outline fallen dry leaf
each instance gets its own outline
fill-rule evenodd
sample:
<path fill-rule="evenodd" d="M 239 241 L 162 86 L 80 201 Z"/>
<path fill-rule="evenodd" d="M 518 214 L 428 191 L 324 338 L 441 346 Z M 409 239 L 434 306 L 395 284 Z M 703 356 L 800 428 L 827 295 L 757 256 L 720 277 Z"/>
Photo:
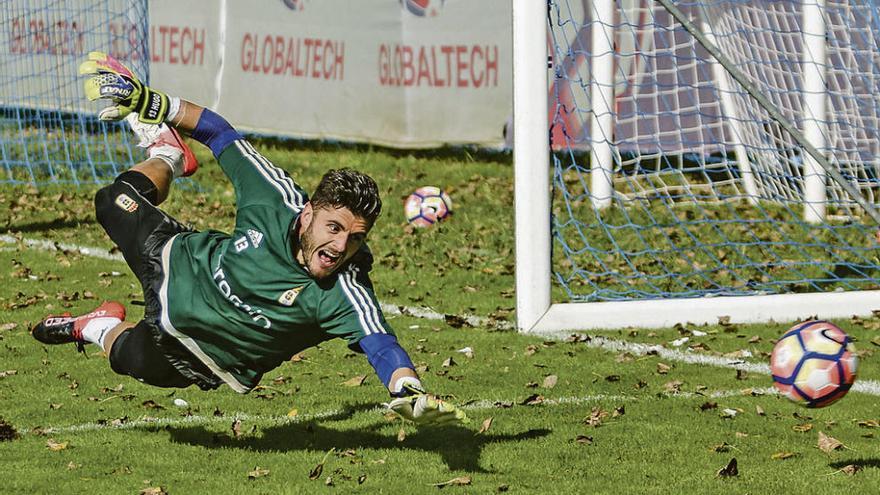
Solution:
<path fill-rule="evenodd" d="M 453 357 L 448 358 L 442 362 L 441 366 L 444 367 L 451 367 L 456 365 L 457 363 L 451 358 Z"/>
<path fill-rule="evenodd" d="M 656 369 L 658 374 L 668 374 L 671 369 L 671 366 L 663 363 L 657 363 Z"/>
<path fill-rule="evenodd" d="M 759 416 L 765 416 L 766 414 L 764 410 L 760 405 L 756 405 L 756 414 Z"/>
<path fill-rule="evenodd" d="M 457 477 L 447 481 L 430 485 L 431 486 L 441 487 L 450 486 L 463 486 L 470 485 L 473 479 L 469 476 L 463 476 L 461 477 Z"/>
<path fill-rule="evenodd" d="M 248 472 L 248 479 L 252 480 L 258 478 L 268 475 L 270 473 L 269 469 L 262 468 L 256 465 L 252 471 Z"/>
<path fill-rule="evenodd" d="M 792 428 L 794 431 L 804 433 L 812 430 L 814 426 L 810 423 L 804 423 L 802 424 L 794 425 Z"/>
<path fill-rule="evenodd" d="M 739 472 L 738 471 L 737 462 L 735 458 L 732 458 L 727 465 L 723 467 L 716 472 L 716 477 L 721 478 L 725 478 L 738 476 Z"/>
<path fill-rule="evenodd" d="M 233 437 L 235 438 L 239 438 L 242 434 L 241 428 L 242 424 L 241 420 L 237 419 L 231 424 L 231 429 L 233 433 Z"/>
<path fill-rule="evenodd" d="M 139 495 L 168 495 L 168 492 L 162 487 L 150 487 L 142 489 L 139 493 Z"/>
<path fill-rule="evenodd" d="M 470 323 L 463 317 L 456 315 L 451 314 L 447 314 L 443 316 L 445 321 L 451 328 L 471 327 Z"/>
<path fill-rule="evenodd" d="M 632 353 L 628 352 L 624 352 L 624 353 L 618 355 L 615 359 L 616 362 L 621 363 L 634 361 L 636 359 L 634 355 Z"/>
<path fill-rule="evenodd" d="M 342 384 L 349 387 L 354 387 L 361 386 L 365 381 L 367 375 L 357 375 L 348 380 Z"/>
<path fill-rule="evenodd" d="M 399 442 L 403 442 L 406 438 L 406 433 L 405 429 L 401 427 L 398 432 L 397 437 L 397 441 Z"/>
<path fill-rule="evenodd" d="M 549 375 L 544 378 L 542 386 L 544 388 L 551 389 L 555 387 L 557 383 L 558 379 L 557 375 Z"/>
<path fill-rule="evenodd" d="M 839 471 L 851 476 L 855 474 L 862 469 L 860 465 L 850 464 L 845 466 Z"/>
<path fill-rule="evenodd" d="M 717 409 L 718 406 L 716 402 L 712 401 L 707 401 L 700 405 L 699 409 L 702 411 Z"/>
<path fill-rule="evenodd" d="M 522 401 L 519 405 L 538 405 L 544 402 L 544 398 L 542 395 L 537 394 L 533 394 Z"/>
<path fill-rule="evenodd" d="M 584 420 L 585 425 L 596 427 L 601 426 L 602 422 L 607 418 L 609 414 L 601 408 L 597 407 L 593 407 L 589 416 L 587 416 Z"/>
<path fill-rule="evenodd" d="M 776 460 L 783 460 L 791 458 L 796 456 L 797 454 L 798 453 L 787 451 L 781 451 L 775 453 L 771 455 L 771 459 Z"/>
<path fill-rule="evenodd" d="M 475 434 L 476 435 L 482 434 L 486 432 L 490 429 L 491 426 L 493 421 L 493 417 L 489 417 L 483 421 L 480 428 Z"/>
<path fill-rule="evenodd" d="M 681 392 L 681 387 L 683 384 L 683 382 L 676 380 L 675 381 L 671 381 L 664 384 L 663 387 L 664 391 L 668 393 L 673 393 L 673 394 Z"/>
<path fill-rule="evenodd" d="M 309 479 L 314 480 L 318 479 L 321 475 L 323 471 L 324 466 L 328 458 L 331 454 L 335 452 L 335 448 L 331 448 L 324 456 L 321 462 L 312 469 L 309 474 Z"/>
<path fill-rule="evenodd" d="M 593 441 L 594 441 L 592 436 L 584 435 L 578 435 L 575 440 L 577 444 L 588 445 L 592 445 Z"/>
<path fill-rule="evenodd" d="M 53 439 L 49 439 L 46 444 L 48 449 L 52 451 L 60 451 L 66 449 L 68 446 L 68 442 L 58 442 Z"/>
<path fill-rule="evenodd" d="M 152 400 L 147 400 L 142 403 L 142 407 L 149 409 L 157 409 L 162 410 L 166 408 Z"/>
<path fill-rule="evenodd" d="M 827 435 L 820 431 L 818 434 L 818 442 L 817 447 L 823 452 L 829 455 L 832 451 L 840 449 L 845 448 L 844 444 L 832 437 Z"/>

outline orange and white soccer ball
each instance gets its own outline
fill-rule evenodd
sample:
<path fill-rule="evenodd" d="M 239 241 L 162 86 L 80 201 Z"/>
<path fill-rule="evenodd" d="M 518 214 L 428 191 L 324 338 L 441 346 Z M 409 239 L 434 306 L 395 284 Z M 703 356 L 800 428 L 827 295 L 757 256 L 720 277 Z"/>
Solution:
<path fill-rule="evenodd" d="M 770 366 L 775 387 L 784 395 L 793 401 L 807 407 L 816 408 L 827 406 L 842 398 L 849 390 L 856 379 L 858 360 L 850 337 L 838 327 L 826 321 L 814 320 L 797 324 L 786 332 L 777 342 L 772 352 Z"/>
<path fill-rule="evenodd" d="M 406 219 L 410 224 L 416 227 L 427 227 L 444 220 L 452 214 L 452 201 L 447 193 L 438 187 L 434 186 L 425 186 L 419 188 L 410 195 L 405 201 L 404 208 Z"/>

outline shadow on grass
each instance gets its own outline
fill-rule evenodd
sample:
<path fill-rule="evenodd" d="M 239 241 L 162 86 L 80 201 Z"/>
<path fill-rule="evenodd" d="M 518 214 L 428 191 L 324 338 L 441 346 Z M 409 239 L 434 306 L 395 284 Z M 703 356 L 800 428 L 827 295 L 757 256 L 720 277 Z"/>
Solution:
<path fill-rule="evenodd" d="M 236 448 L 260 452 L 280 452 L 296 450 L 328 451 L 332 448 L 341 451 L 352 449 L 386 449 L 421 450 L 439 454 L 450 470 L 462 470 L 472 472 L 487 472 L 478 465 L 483 447 L 490 444 L 543 438 L 551 432 L 547 429 L 533 429 L 515 434 L 494 434 L 489 432 L 475 436 L 476 429 L 457 426 L 424 427 L 407 435 L 404 441 L 398 442 L 395 435 L 378 431 L 388 427 L 388 423 L 378 422 L 354 429 L 339 429 L 327 426 L 328 422 L 348 419 L 357 412 L 375 409 L 375 404 L 347 406 L 343 412 L 320 420 L 261 428 L 259 436 L 243 436 L 236 439 L 228 433 L 219 433 L 200 426 L 166 428 L 172 442 L 211 448 Z"/>
<path fill-rule="evenodd" d="M 9 224 L 5 226 L 6 230 L 8 234 L 19 233 L 25 233 L 42 232 L 54 230 L 58 230 L 79 228 L 92 225 L 97 223 L 94 218 L 85 217 L 81 218 L 68 220 L 57 219 L 44 221 L 38 221 L 22 224 Z"/>

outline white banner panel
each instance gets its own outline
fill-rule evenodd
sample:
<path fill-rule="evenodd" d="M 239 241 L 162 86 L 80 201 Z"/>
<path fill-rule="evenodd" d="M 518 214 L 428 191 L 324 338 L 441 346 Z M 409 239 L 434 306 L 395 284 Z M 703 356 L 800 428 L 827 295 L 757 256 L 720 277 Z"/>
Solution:
<path fill-rule="evenodd" d="M 215 108 L 219 95 L 219 75 L 222 68 L 224 19 L 222 15 L 222 2 L 218 0 L 190 0 L 183 2 L 172 0 L 151 0 L 150 5 L 149 40 L 150 66 L 150 83 L 160 89 L 208 107 Z"/>
<path fill-rule="evenodd" d="M 277 0 L 257 2 L 202 0 L 181 3 L 170 0 L 151 1 L 151 73 L 154 86 L 213 108 L 240 128 L 274 135 L 367 142 L 398 147 L 431 147 L 446 144 L 473 144 L 496 147 L 504 143 L 503 130 L 512 110 L 510 4 L 499 0 L 472 2 L 461 0 Z"/>

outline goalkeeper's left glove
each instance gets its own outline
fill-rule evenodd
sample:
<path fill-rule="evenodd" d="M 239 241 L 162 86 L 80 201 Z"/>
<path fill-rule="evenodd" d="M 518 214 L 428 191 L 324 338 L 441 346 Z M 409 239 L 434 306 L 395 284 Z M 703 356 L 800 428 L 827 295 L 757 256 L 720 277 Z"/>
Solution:
<path fill-rule="evenodd" d="M 453 404 L 426 393 L 421 387 L 411 383 L 404 383 L 399 397 L 395 398 L 386 405 L 388 409 L 403 418 L 412 421 L 418 425 L 438 425 L 454 423 L 466 423 L 470 421 L 463 411 Z"/>
<path fill-rule="evenodd" d="M 112 104 L 99 112 L 99 120 L 112 121 L 119 120 L 134 112 L 142 123 L 159 124 L 164 121 L 169 109 L 169 99 L 167 95 L 144 85 L 130 69 L 112 57 L 102 52 L 94 51 L 89 53 L 88 59 L 79 66 L 79 74 L 93 76 L 84 82 L 86 96 L 92 101 L 102 99 L 109 100 Z"/>

